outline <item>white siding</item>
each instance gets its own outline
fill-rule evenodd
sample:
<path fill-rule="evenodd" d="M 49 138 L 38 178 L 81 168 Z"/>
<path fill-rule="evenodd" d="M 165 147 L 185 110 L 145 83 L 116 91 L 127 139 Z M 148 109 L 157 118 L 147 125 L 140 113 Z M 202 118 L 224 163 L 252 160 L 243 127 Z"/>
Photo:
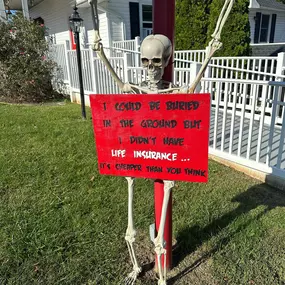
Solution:
<path fill-rule="evenodd" d="M 79 6 L 78 10 L 80 14 L 84 21 L 84 26 L 86 31 L 87 43 L 91 44 L 94 42 L 93 23 L 91 15 L 91 11 L 89 7 L 87 8 L 80 8 Z M 102 40 L 102 42 L 105 47 L 109 47 L 109 40 L 108 27 L 106 13 L 100 13 L 99 16 L 100 29 L 100 33 Z"/>
<path fill-rule="evenodd" d="M 110 29 L 110 33 L 113 41 L 120 41 L 124 40 L 123 37 L 123 28 L 122 19 L 121 19 L 115 15 L 110 13 L 108 13 L 109 23 Z"/>
<path fill-rule="evenodd" d="M 122 17 L 126 26 L 126 39 L 130 39 L 131 38 L 130 29 L 130 17 L 129 6 L 129 2 L 136 2 L 141 4 L 152 5 L 152 0 L 134 0 L 130 1 L 124 0 L 111 0 L 109 4 L 108 5 L 108 10 L 121 17 Z M 116 11 L 116 13 L 112 12 L 114 11 Z"/>
<path fill-rule="evenodd" d="M 104 46 L 109 47 L 112 41 L 118 41 L 131 38 L 130 25 L 129 2 L 136 2 L 140 4 L 140 9 L 142 4 L 151 5 L 153 0 L 110 0 L 109 2 L 105 1 L 99 5 L 107 10 L 107 14 L 100 10 L 100 32 Z M 72 14 L 74 2 L 74 0 L 45 0 L 31 9 L 30 14 L 31 18 L 42 17 L 44 20 L 50 35 L 55 35 L 56 43 L 62 43 L 70 39 L 69 32 L 68 17 Z M 85 31 L 85 35 L 82 36 L 88 44 L 93 42 L 93 27 L 90 8 L 86 5 L 84 5 L 85 7 L 79 5 L 78 10 L 81 16 L 84 20 Z"/>
<path fill-rule="evenodd" d="M 255 23 L 254 17 L 256 16 L 256 12 L 259 12 L 263 14 L 271 14 L 269 15 L 275 14 L 277 15 L 276 22 L 275 32 L 274 39 L 274 43 L 284 43 L 285 41 L 285 12 L 277 11 L 272 11 L 261 9 L 250 9 L 249 14 L 249 18 L 251 33 L 251 43 L 255 42 L 254 41 Z"/>
<path fill-rule="evenodd" d="M 73 10 L 74 1 L 68 0 L 45 0 L 31 9 L 30 14 L 31 18 L 43 17 L 43 18 L 48 29 L 49 35 L 55 35 L 56 43 L 63 43 L 67 40 L 70 40 L 68 18 L 72 14 Z M 102 42 L 105 47 L 109 47 L 112 39 L 116 41 L 119 40 L 123 40 L 123 36 L 122 19 L 112 12 L 113 11 L 108 12 L 109 22 L 105 12 L 99 10 L 100 29 L 100 33 L 102 40 Z M 93 22 L 91 16 L 91 11 L 89 7 L 85 7 L 79 6 L 78 11 L 83 19 L 84 23 L 85 30 L 81 35 L 81 42 L 84 38 L 86 44 L 93 43 L 94 39 L 93 26 Z"/>
<path fill-rule="evenodd" d="M 276 26 L 274 42 L 280 42 L 284 43 L 285 41 L 285 13 L 283 12 L 276 12 L 277 16 L 276 22 Z"/>
<path fill-rule="evenodd" d="M 33 18 L 42 17 L 45 22 L 45 24 L 49 30 L 48 31 L 50 35 L 55 35 L 56 43 L 60 43 L 64 42 L 69 39 L 69 33 L 68 18 L 72 13 L 73 9 L 71 8 L 75 1 L 67 0 L 62 0 L 58 1 L 54 0 L 46 0 L 30 9 L 30 17 Z"/>

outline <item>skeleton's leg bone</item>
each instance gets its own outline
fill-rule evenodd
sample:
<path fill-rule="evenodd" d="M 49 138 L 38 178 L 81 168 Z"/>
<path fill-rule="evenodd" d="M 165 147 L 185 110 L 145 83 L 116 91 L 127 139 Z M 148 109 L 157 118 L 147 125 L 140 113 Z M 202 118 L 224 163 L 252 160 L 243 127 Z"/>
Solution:
<path fill-rule="evenodd" d="M 164 233 L 165 224 L 167 211 L 171 190 L 174 186 L 174 181 L 164 181 L 164 195 L 162 209 L 160 223 L 159 227 L 158 234 L 154 241 L 155 245 L 155 251 L 157 255 L 158 265 L 159 280 L 158 283 L 160 285 L 166 285 L 166 255 L 167 253 L 165 248 Z M 161 256 L 164 255 L 164 272 L 162 269 L 162 265 Z"/>
<path fill-rule="evenodd" d="M 130 177 L 126 177 L 126 178 L 128 182 L 128 225 L 126 233 L 125 238 L 128 248 L 132 264 L 133 264 L 133 270 L 125 280 L 126 284 L 133 284 L 137 278 L 137 277 L 141 271 L 141 267 L 139 267 L 135 254 L 133 246 L 134 241 L 135 243 L 135 238 L 136 232 L 134 228 L 133 215 L 133 196 L 134 182 L 134 178 Z"/>

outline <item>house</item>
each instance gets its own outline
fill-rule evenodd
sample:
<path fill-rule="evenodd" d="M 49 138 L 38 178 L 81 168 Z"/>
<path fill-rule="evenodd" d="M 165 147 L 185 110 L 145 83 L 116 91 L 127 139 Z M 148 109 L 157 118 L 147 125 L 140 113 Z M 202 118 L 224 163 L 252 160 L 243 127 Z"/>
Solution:
<path fill-rule="evenodd" d="M 98 9 L 100 24 L 100 32 L 103 44 L 106 48 L 112 46 L 112 41 L 121 41 L 131 39 L 137 36 L 143 38 L 152 32 L 152 0 L 134 0 L 130 1 L 122 0 L 98 0 Z M 53 42 L 58 44 L 68 41 L 72 42 L 72 35 L 69 30 L 68 18 L 73 13 L 73 7 L 76 2 L 80 15 L 83 19 L 83 29 L 81 42 L 85 45 L 92 43 L 93 39 L 93 29 L 90 6 L 87 0 L 38 0 L 28 1 L 30 0 L 10 0 L 10 9 L 21 9 L 23 4 L 26 17 L 33 19 L 42 19 L 48 30 L 49 35 Z M 5 0 L 0 0 L 0 4 Z"/>
<path fill-rule="evenodd" d="M 254 56 L 260 56 L 277 55 L 278 52 L 285 52 L 285 5 L 275 0 L 250 0 L 249 11 L 249 19 L 251 31 L 251 41 L 252 51 Z"/>
<path fill-rule="evenodd" d="M 152 32 L 152 0 L 98 0 L 98 7 L 100 22 L 100 32 L 104 47 L 110 47 L 114 41 L 121 41 L 135 38 L 137 36 L 143 38 Z M 73 39 L 72 34 L 69 30 L 68 18 L 72 13 L 72 8 L 76 2 L 81 16 L 84 20 L 84 27 L 81 36 L 81 43 L 85 46 L 92 43 L 93 39 L 91 14 L 90 7 L 87 0 L 32 0 L 9 0 L 10 9 L 22 9 L 27 18 L 37 19 L 41 19 L 48 29 L 49 36 L 54 43 L 72 42 Z M 250 0 L 249 9 L 249 18 L 251 33 L 251 43 L 254 56 L 262 56 L 275 55 L 279 52 L 285 51 L 285 5 L 275 0 Z M 0 16 L 3 9 L 3 4 L 4 0 L 0 0 Z"/>

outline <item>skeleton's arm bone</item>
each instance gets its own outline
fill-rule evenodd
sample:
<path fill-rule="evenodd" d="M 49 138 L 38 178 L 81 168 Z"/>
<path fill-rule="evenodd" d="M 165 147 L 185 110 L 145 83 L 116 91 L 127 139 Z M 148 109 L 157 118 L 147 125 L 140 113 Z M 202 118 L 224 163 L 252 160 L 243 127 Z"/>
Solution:
<path fill-rule="evenodd" d="M 226 21 L 229 15 L 233 5 L 234 1 L 232 0 L 225 0 L 223 7 L 218 19 L 214 33 L 210 36 L 215 39 L 220 40 L 221 32 Z"/>
<path fill-rule="evenodd" d="M 94 30 L 98 32 L 99 39 L 102 40 L 100 39 L 99 30 L 99 19 L 98 15 L 97 0 L 90 0 L 88 1 L 91 7 L 91 11 L 93 24 Z"/>
<path fill-rule="evenodd" d="M 157 94 L 166 93 L 170 93 L 174 91 L 180 91 L 181 89 L 181 87 L 172 88 L 166 89 L 161 89 L 161 90 L 159 89 L 155 91 L 153 91 L 149 89 L 141 87 L 140 86 L 129 83 L 128 85 L 135 91 L 138 90 L 136 91 L 140 91 L 147 94 Z M 140 92 L 136 92 L 138 93 Z"/>
<path fill-rule="evenodd" d="M 111 65 L 105 54 L 103 49 L 103 45 L 100 43 L 97 44 L 98 49 L 94 48 L 94 49 L 99 57 L 103 62 L 110 72 L 113 78 L 118 85 L 120 89 L 124 92 L 130 92 L 132 91 L 132 87 L 127 83 L 122 82 L 122 81 L 118 76 Z"/>
<path fill-rule="evenodd" d="M 89 3 L 91 7 L 92 18 L 93 22 L 94 30 L 94 43 L 93 50 L 97 52 L 97 54 L 102 61 L 110 72 L 113 78 L 123 92 L 131 92 L 132 90 L 131 86 L 129 84 L 122 82 L 122 81 L 118 76 L 111 65 L 104 52 L 103 48 L 103 44 L 101 43 L 101 39 L 99 31 L 99 19 L 97 5 L 97 0 L 89 0 Z"/>
<path fill-rule="evenodd" d="M 162 89 L 157 91 L 156 93 L 160 94 L 163 93 L 176 93 L 173 91 L 181 91 L 181 87 L 175 87 L 177 88 Z"/>
<path fill-rule="evenodd" d="M 206 57 L 195 79 L 188 89 L 188 93 L 192 93 L 194 92 L 202 77 L 214 53 L 222 47 L 222 43 L 218 40 L 220 40 L 220 36 L 224 25 L 230 13 L 234 3 L 234 0 L 225 0 L 225 2 L 219 17 L 214 33 L 212 34 L 212 38 L 213 38 L 206 49 Z"/>
<path fill-rule="evenodd" d="M 149 94 L 153 92 L 148 89 L 141 87 L 140 86 L 129 83 L 127 84 L 135 91 L 140 91 L 144 93 Z M 140 92 L 135 92 L 138 93 Z"/>
<path fill-rule="evenodd" d="M 214 38 L 210 43 L 208 47 L 207 46 L 208 51 L 206 53 L 206 57 L 196 77 L 193 82 L 190 86 L 187 93 L 194 93 L 195 90 L 197 86 L 202 78 L 207 67 L 214 53 L 222 47 L 222 43 L 214 40 Z"/>

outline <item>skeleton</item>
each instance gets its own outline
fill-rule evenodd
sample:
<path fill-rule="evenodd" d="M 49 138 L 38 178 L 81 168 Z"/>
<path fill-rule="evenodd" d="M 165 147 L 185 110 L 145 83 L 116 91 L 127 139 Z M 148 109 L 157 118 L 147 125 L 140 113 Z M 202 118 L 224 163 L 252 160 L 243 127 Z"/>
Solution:
<path fill-rule="evenodd" d="M 173 87 L 172 83 L 168 82 L 162 80 L 163 73 L 168 64 L 172 54 L 172 45 L 170 40 L 165 36 L 160 34 L 147 36 L 143 41 L 141 45 L 141 56 L 142 66 L 147 70 L 147 80 L 139 85 L 122 82 L 112 67 L 104 52 L 99 32 L 99 20 L 97 6 L 97 0 L 88 0 L 91 7 L 92 16 L 94 28 L 94 42 L 93 49 L 109 70 L 113 78 L 118 85 L 122 92 L 127 93 L 157 94 L 164 93 L 193 93 L 200 81 L 214 53 L 222 47 L 222 43 L 220 42 L 221 32 L 233 6 L 234 0 L 226 0 L 223 7 L 214 32 L 212 35 L 212 39 L 206 49 L 206 56 L 199 72 L 190 87 L 183 88 L 179 87 Z M 158 285 L 166 285 L 166 264 L 162 265 L 162 255 L 164 255 L 164 262 L 166 262 L 166 245 L 163 237 L 166 217 L 166 213 L 171 190 L 174 186 L 174 181 L 168 181 L 164 180 L 164 196 L 162 208 L 160 224 L 157 236 L 154 241 L 155 251 L 157 255 L 158 265 L 158 274 L 159 276 Z M 133 216 L 133 202 L 134 178 L 130 177 L 126 177 L 128 185 L 128 223 L 125 238 L 133 267 L 133 271 L 128 276 L 125 280 L 125 284 L 132 285 L 135 281 L 142 270 L 138 263 L 135 253 L 133 245 L 135 241 L 136 232 L 134 227 Z"/>

